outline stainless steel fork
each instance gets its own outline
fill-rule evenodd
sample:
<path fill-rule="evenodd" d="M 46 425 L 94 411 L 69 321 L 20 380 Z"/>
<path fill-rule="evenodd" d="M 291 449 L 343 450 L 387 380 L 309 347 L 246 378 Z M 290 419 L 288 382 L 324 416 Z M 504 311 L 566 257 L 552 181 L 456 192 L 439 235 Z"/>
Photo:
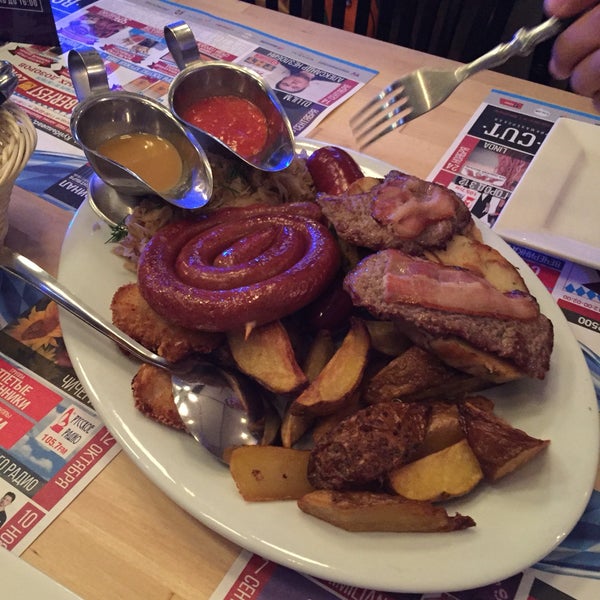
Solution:
<path fill-rule="evenodd" d="M 397 128 L 433 109 L 446 100 L 465 79 L 482 70 L 498 66 L 517 56 L 528 56 L 535 46 L 557 34 L 564 27 L 565 23 L 553 17 L 532 29 L 520 28 L 509 42 L 501 44 L 472 62 L 458 67 L 454 70 L 436 70 L 425 68 L 419 69 L 393 82 L 385 88 L 358 113 L 350 119 L 350 124 L 361 150 Z"/>

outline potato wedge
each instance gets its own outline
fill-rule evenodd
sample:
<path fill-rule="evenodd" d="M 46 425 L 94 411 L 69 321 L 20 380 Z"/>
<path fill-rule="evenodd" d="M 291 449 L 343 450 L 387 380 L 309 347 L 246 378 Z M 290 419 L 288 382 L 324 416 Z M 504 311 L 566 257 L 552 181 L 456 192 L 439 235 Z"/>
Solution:
<path fill-rule="evenodd" d="M 310 452 L 275 446 L 241 446 L 233 450 L 229 458 L 230 471 L 238 490 L 244 499 L 248 501 L 265 501 L 297 499 L 314 489 L 307 480 L 307 466 Z"/>
<path fill-rule="evenodd" d="M 313 415 L 320 416 L 331 414 L 342 407 L 350 395 L 360 383 L 367 363 L 367 359 L 370 346 L 370 340 L 367 328 L 361 319 L 352 317 L 350 328 L 341 345 L 317 377 L 294 401 L 290 407 L 291 414 L 302 415 L 308 413 Z"/>
<path fill-rule="evenodd" d="M 365 391 L 365 401 L 370 404 L 381 402 L 388 402 L 395 399 L 411 401 L 442 397 L 446 399 L 463 396 L 465 393 L 479 390 L 489 386 L 489 382 L 450 367 L 433 354 L 416 346 L 412 346 L 395 358 L 370 378 Z"/>
<path fill-rule="evenodd" d="M 450 446 L 465 438 L 460 421 L 458 407 L 454 404 L 439 402 L 431 402 L 431 414 L 428 426 L 425 433 L 425 437 L 417 454 L 417 458 L 432 454 Z"/>
<path fill-rule="evenodd" d="M 296 392 L 306 385 L 307 381 L 304 373 L 298 364 L 288 335 L 286 330 L 280 321 L 275 321 L 255 328 L 246 336 L 244 329 L 235 330 L 227 333 L 227 338 L 232 356 L 237 366 L 241 371 L 254 379 L 267 389 L 275 393 L 283 394 Z"/>
<path fill-rule="evenodd" d="M 532 437 L 522 430 L 516 428 L 491 411 L 483 409 L 474 402 L 467 401 L 458 405 L 461 422 L 467 440 L 478 460 L 486 479 L 492 481 L 496 481 L 514 471 L 531 460 L 549 445 L 550 441 Z"/>
<path fill-rule="evenodd" d="M 303 365 L 303 370 L 309 382 L 314 381 L 335 352 L 335 346 L 330 332 L 324 329 L 318 331 L 310 346 Z M 301 415 L 292 414 L 289 405 L 281 422 L 281 435 L 282 445 L 287 448 L 291 448 L 310 428 L 314 421 L 315 417 L 309 414 Z"/>
<path fill-rule="evenodd" d="M 435 260 L 443 264 L 458 266 L 469 269 L 483 277 L 499 290 L 505 292 L 515 290 L 528 291 L 525 282 L 516 268 L 499 252 L 486 244 L 462 235 L 455 235 L 449 242 L 444 249 L 429 251 Z"/>
<path fill-rule="evenodd" d="M 335 347 L 331 333 L 325 329 L 321 329 L 316 334 L 309 348 L 303 364 L 303 370 L 308 381 L 311 382 L 315 380 L 335 353 Z"/>
<path fill-rule="evenodd" d="M 374 177 L 366 176 L 356 180 L 351 183 L 346 191 L 346 194 L 351 195 L 368 192 L 377 184 L 381 183 L 381 179 L 376 178 Z"/>
<path fill-rule="evenodd" d="M 422 532 L 438 532 L 455 531 L 474 526 L 475 523 L 471 517 L 460 515 L 450 516 L 443 507 L 424 502 L 408 500 L 398 496 L 368 492 L 338 492 L 326 490 L 316 490 L 301 497 L 298 501 L 299 508 L 304 512 L 343 529 L 350 531 Z"/>
<path fill-rule="evenodd" d="M 409 348 L 412 344 L 408 337 L 399 331 L 394 323 L 390 321 L 385 321 L 367 320 L 365 321 L 371 340 L 371 347 L 375 350 L 385 355 L 394 357 L 399 355 Z"/>
<path fill-rule="evenodd" d="M 498 384 L 521 379 L 526 376 L 510 362 L 487 352 L 481 351 L 463 340 L 456 338 L 447 337 L 430 340 L 429 349 L 445 363 L 453 368 L 468 374 L 480 380 Z M 488 387 L 483 385 L 478 388 L 466 390 L 470 392 Z"/>
<path fill-rule="evenodd" d="M 292 414 L 288 407 L 282 419 L 280 431 L 282 447 L 287 448 L 292 448 L 308 431 L 313 425 L 315 418 L 314 416 L 310 414 L 298 415 Z"/>
<path fill-rule="evenodd" d="M 463 439 L 465 436 L 460 419 L 458 407 L 456 403 L 432 401 L 429 404 L 431 408 L 431 414 L 428 426 L 425 433 L 425 437 L 415 458 L 420 458 L 448 447 Z M 474 396 L 468 400 L 474 403 L 483 410 L 493 411 L 494 407 L 494 403 L 489 399 L 482 396 Z"/>
<path fill-rule="evenodd" d="M 388 474 L 388 482 L 391 489 L 398 494 L 408 499 L 435 502 L 441 501 L 467 494 L 476 487 L 483 478 L 483 472 L 475 455 L 465 438 L 454 444 L 394 470 Z"/>

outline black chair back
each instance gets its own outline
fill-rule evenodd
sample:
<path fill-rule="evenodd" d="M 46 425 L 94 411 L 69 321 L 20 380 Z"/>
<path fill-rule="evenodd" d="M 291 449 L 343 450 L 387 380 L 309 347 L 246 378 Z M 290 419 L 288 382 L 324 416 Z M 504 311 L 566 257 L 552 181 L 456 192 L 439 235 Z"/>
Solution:
<path fill-rule="evenodd" d="M 379 12 L 375 37 L 387 41 L 436 55 L 450 58 L 464 62 L 468 62 L 480 56 L 502 41 L 506 26 L 517 0 L 378 0 Z"/>
<path fill-rule="evenodd" d="M 508 40 L 513 31 L 506 31 L 508 23 L 516 21 L 515 29 L 523 25 L 531 26 L 537 24 L 543 16 L 533 9 L 526 15 L 516 0 L 288 0 L 262 0 L 262 4 L 271 9 L 278 10 L 284 5 L 290 14 L 340 28 L 346 28 L 363 35 L 370 35 L 384 41 L 462 62 L 469 62 L 482 55 L 498 44 Z M 548 41 L 537 48 L 530 60 L 530 71 L 523 76 L 541 83 L 550 83 L 551 79 L 546 67 L 552 41 Z M 529 23 L 518 22 L 524 16 L 528 17 Z M 242 0 L 254 4 L 256 0 Z"/>

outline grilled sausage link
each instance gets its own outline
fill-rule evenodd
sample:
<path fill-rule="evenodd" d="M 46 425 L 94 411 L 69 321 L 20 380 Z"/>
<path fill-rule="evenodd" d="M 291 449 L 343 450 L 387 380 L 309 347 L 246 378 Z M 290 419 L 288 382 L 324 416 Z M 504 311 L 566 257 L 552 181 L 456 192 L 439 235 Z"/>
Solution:
<path fill-rule="evenodd" d="M 261 324 L 283 317 L 296 311 L 318 297 L 339 270 L 340 256 L 337 244 L 327 228 L 319 221 L 321 214 L 319 207 L 311 203 L 293 203 L 288 205 L 238 207 L 219 210 L 198 221 L 179 221 L 165 226 L 156 233 L 143 250 L 138 267 L 138 280 L 141 293 L 153 309 L 167 320 L 187 328 L 209 331 L 227 331 L 251 322 Z"/>

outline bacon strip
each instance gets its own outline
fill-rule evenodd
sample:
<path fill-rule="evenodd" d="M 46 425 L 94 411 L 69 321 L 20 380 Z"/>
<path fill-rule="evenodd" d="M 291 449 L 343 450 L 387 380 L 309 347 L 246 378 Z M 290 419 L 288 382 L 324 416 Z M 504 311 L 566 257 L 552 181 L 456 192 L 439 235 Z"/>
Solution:
<path fill-rule="evenodd" d="M 455 200 L 449 190 L 411 176 L 391 178 L 380 186 L 378 194 L 373 197 L 372 215 L 375 220 L 384 225 L 390 225 L 399 237 L 408 239 L 418 236 L 432 223 L 454 217 L 456 210 Z"/>
<path fill-rule="evenodd" d="M 426 260 L 410 256 L 398 250 L 386 250 L 387 263 L 384 275 L 384 302 L 392 303 L 418 304 L 425 307 L 452 312 L 511 319 L 528 320 L 538 318 L 539 307 L 535 299 L 529 294 L 516 290 L 504 293 L 495 288 L 485 279 L 466 269 L 442 265 Z"/>

